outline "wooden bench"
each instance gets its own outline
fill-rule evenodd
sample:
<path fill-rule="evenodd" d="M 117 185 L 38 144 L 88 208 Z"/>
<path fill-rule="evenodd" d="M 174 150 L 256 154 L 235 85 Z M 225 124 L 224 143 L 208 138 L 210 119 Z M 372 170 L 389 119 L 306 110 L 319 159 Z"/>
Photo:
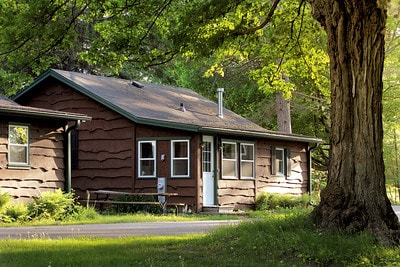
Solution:
<path fill-rule="evenodd" d="M 176 209 L 176 214 L 178 214 L 179 207 L 183 208 L 187 205 L 184 203 L 169 203 L 168 198 L 172 196 L 178 196 L 178 193 L 148 193 L 126 192 L 106 190 L 97 190 L 93 191 L 87 191 L 87 200 L 80 200 L 83 202 L 98 204 L 100 204 L 100 209 L 102 212 L 104 204 L 114 204 L 119 205 L 117 204 L 138 205 L 158 205 L 162 208 L 164 215 L 167 211 L 167 206 L 174 206 Z M 138 196 L 142 197 L 146 196 L 161 197 L 159 196 L 165 197 L 165 202 L 159 201 L 123 201 L 115 200 L 112 196 Z M 96 199 L 91 199 L 91 195 L 96 195 Z M 100 197 L 103 196 L 103 198 Z"/>

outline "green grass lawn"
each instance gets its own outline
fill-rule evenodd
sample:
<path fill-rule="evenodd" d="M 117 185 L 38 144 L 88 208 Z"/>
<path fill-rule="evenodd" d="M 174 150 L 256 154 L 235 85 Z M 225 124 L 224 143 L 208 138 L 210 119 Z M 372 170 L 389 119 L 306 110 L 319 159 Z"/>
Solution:
<path fill-rule="evenodd" d="M 400 266 L 400 248 L 386 248 L 376 244 L 372 238 L 366 234 L 356 235 L 346 235 L 342 233 L 322 233 L 316 230 L 308 220 L 307 216 L 310 210 L 298 210 L 294 209 L 271 212 L 262 212 L 254 213 L 250 216 L 257 219 L 246 221 L 236 226 L 220 228 L 210 234 L 194 235 L 154 237 L 135 237 L 111 239 L 107 238 L 91 238 L 85 237 L 79 238 L 57 239 L 0 240 L 0 266 L 97 266 L 199 266 Z"/>

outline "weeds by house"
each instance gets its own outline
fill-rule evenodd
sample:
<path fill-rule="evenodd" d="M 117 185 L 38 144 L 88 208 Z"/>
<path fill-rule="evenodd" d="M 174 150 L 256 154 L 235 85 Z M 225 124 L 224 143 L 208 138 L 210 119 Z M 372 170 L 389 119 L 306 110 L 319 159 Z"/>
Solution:
<path fill-rule="evenodd" d="M 286 194 L 274 194 L 263 192 L 257 196 L 255 202 L 255 206 L 256 210 L 272 210 L 282 208 L 305 207 L 309 204 L 310 200 L 308 195 L 299 196 Z"/>
<path fill-rule="evenodd" d="M 194 235 L 154 237 L 134 237 L 113 239 L 84 237 L 80 238 L 60 239 L 0 240 L 0 266 L 86 266 L 154 266 L 301 266 L 400 266 L 400 248 L 386 248 L 376 244 L 373 238 L 366 234 L 350 235 L 339 232 L 322 233 L 316 230 L 308 219 L 309 209 L 295 209 L 268 211 L 260 211 L 254 214 L 259 214 L 258 219 L 244 222 L 236 226 L 220 228 L 210 234 Z"/>

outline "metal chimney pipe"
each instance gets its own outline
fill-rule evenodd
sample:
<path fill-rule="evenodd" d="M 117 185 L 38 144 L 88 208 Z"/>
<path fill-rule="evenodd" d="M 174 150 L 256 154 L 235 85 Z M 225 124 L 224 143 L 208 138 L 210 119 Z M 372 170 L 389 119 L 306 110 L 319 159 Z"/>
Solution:
<path fill-rule="evenodd" d="M 218 116 L 219 118 L 223 118 L 223 96 L 224 88 L 217 88 L 218 96 Z"/>

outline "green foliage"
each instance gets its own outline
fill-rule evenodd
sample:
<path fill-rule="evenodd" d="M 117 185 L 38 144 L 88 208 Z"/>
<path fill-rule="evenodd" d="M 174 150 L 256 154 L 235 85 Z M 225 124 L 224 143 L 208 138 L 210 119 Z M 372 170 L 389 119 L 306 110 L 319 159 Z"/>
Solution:
<path fill-rule="evenodd" d="M 11 200 L 11 196 L 6 192 L 4 193 L 0 193 L 0 213 L 7 207 Z"/>
<path fill-rule="evenodd" d="M 32 201 L 28 205 L 29 212 L 30 216 L 34 219 L 44 219 L 61 220 L 74 213 L 74 201 L 73 193 L 63 193 L 60 188 L 52 192 L 43 192 L 39 198 L 33 198 Z"/>
<path fill-rule="evenodd" d="M 92 220 L 96 220 L 99 216 L 99 214 L 94 207 L 89 207 L 91 206 L 86 207 L 80 206 L 82 205 L 75 204 L 74 207 L 74 212 L 71 214 L 66 218 L 65 217 L 65 221 L 79 221 Z"/>
<path fill-rule="evenodd" d="M 6 223 L 14 222 L 18 222 L 23 223 L 29 220 L 30 219 L 27 205 L 24 203 L 18 203 L 10 205 L 6 208 L 4 215 L 2 217 L 2 221 Z"/>
<path fill-rule="evenodd" d="M 309 202 L 309 198 L 308 195 L 299 196 L 295 196 L 286 194 L 274 194 L 263 192 L 256 197 L 255 204 L 256 210 L 272 210 L 282 208 L 306 207 Z"/>

